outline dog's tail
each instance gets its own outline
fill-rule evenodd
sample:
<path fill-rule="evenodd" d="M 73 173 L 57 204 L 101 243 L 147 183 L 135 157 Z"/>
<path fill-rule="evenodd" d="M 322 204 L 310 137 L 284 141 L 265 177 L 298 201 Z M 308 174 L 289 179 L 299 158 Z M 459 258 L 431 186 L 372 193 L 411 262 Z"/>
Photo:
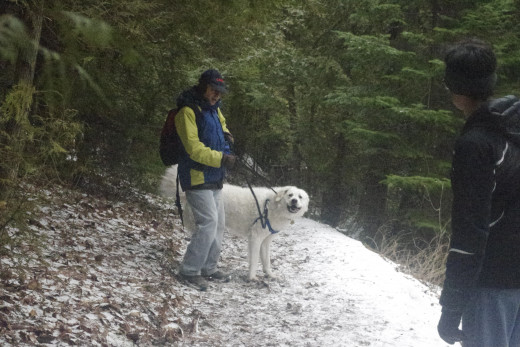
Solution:
<path fill-rule="evenodd" d="M 161 179 L 159 187 L 159 192 L 161 196 L 168 198 L 175 198 L 177 190 L 177 186 L 176 182 L 177 176 L 177 165 L 174 165 L 167 168 L 164 174 Z"/>
<path fill-rule="evenodd" d="M 184 193 L 181 188 L 177 183 L 177 165 L 174 165 L 167 168 L 164 174 L 161 179 L 159 187 L 159 192 L 162 197 L 168 198 L 175 199 L 175 205 L 179 214 L 183 227 L 184 225 L 183 211 L 186 204 L 186 198 Z"/>

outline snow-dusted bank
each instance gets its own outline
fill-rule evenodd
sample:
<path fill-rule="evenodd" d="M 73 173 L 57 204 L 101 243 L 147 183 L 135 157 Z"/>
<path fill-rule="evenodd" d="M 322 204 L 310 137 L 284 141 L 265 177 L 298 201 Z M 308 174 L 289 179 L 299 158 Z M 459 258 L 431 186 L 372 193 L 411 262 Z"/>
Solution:
<path fill-rule="evenodd" d="M 322 224 L 304 218 L 284 232 L 272 244 L 273 269 L 281 274 L 281 279 L 256 282 L 247 282 L 247 241 L 229 236 L 225 239 L 221 263 L 225 270 L 234 273 L 229 283 L 212 282 L 206 293 L 184 286 L 173 274 L 187 244 L 188 233 L 182 231 L 169 206 L 163 200 L 136 192 L 121 196 L 115 201 L 64 190 L 58 187 L 40 197 L 40 212 L 30 216 L 33 231 L 43 237 L 44 252 L 38 256 L 28 245 L 16 249 L 15 257 L 1 256 L 0 309 L 0 346 L 31 346 L 41 343 L 63 347 L 70 344 L 96 346 L 172 345 L 177 346 L 370 346 L 422 347 L 447 346 L 437 337 L 436 324 L 440 314 L 437 296 L 418 281 L 398 271 L 397 266 L 365 248 L 362 244 Z"/>
<path fill-rule="evenodd" d="M 448 346 L 437 336 L 436 325 L 441 312 L 437 296 L 416 279 L 397 271 L 397 266 L 364 247 L 361 243 L 342 234 L 327 226 L 305 218 L 281 234 L 279 239 L 273 243 L 273 266 L 283 273 L 282 281 L 264 283 L 265 288 L 244 284 L 240 278 L 234 284 L 216 284 L 212 291 L 201 295 L 191 304 L 199 309 L 206 322 L 200 330 L 201 346 L 208 342 L 205 337 L 217 337 L 221 345 L 240 346 L 254 345 L 261 346 L 379 346 L 419 347 Z M 244 251 L 229 239 L 223 257 L 224 264 L 228 264 L 228 271 L 237 268 L 236 263 L 243 263 Z M 242 264 L 238 269 L 238 274 L 245 278 Z"/>

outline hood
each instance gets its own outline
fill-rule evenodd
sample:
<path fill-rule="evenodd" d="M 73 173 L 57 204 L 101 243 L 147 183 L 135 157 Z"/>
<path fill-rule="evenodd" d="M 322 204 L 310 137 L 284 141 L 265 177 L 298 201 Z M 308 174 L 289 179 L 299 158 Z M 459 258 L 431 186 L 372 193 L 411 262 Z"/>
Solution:
<path fill-rule="evenodd" d="M 180 110 L 180 108 L 186 106 L 193 108 L 193 106 L 198 106 L 202 109 L 217 109 L 221 105 L 220 99 L 216 104 L 212 106 L 208 103 L 206 99 L 199 93 L 196 86 L 194 86 L 189 89 L 182 92 L 178 97 L 176 101 L 177 106 Z"/>
<path fill-rule="evenodd" d="M 520 146 L 520 100 L 517 96 L 509 95 L 502 98 L 496 99 L 489 102 L 484 105 L 473 114 L 468 120 L 463 131 L 464 132 L 476 127 L 482 127 L 487 129 L 496 131 L 503 134 L 511 141 Z"/>

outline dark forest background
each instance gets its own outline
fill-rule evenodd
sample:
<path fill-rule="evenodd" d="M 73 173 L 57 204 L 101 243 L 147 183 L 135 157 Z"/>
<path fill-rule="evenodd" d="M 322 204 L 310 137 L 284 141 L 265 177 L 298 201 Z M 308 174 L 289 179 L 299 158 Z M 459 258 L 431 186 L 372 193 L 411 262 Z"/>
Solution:
<path fill-rule="evenodd" d="M 59 183 L 79 186 L 111 179 L 154 192 L 164 168 L 158 154 L 159 134 L 168 110 L 175 106 L 176 95 L 196 82 L 201 72 L 209 68 L 219 68 L 230 86 L 230 93 L 223 98 L 223 111 L 236 140 L 236 153 L 250 156 L 269 178 L 272 185 L 297 185 L 309 192 L 312 202 L 310 217 L 354 234 L 369 246 L 390 252 L 432 253 L 445 246 L 449 231 L 451 193 L 449 179 L 452 143 L 463 123 L 462 116 L 454 109 L 443 85 L 443 52 L 448 45 L 464 38 L 479 37 L 493 45 L 499 60 L 499 79 L 496 95 L 520 94 L 520 2 L 509 0 L 354 0 L 224 0 L 216 1 L 182 0 L 77 1 L 67 0 L 1 0 L 0 13 L 0 247 L 14 242 L 5 229 L 9 225 L 24 224 L 25 199 L 20 193 L 25 184 Z"/>

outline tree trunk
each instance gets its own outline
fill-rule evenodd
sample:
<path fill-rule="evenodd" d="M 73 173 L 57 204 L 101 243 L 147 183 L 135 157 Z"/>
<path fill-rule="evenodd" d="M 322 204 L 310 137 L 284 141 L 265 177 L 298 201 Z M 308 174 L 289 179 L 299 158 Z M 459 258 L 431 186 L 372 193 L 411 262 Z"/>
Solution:
<path fill-rule="evenodd" d="M 322 210 L 320 218 L 322 222 L 334 227 L 338 226 L 342 218 L 345 214 L 345 209 L 347 205 L 347 194 L 343 182 L 343 177 L 345 157 L 347 156 L 347 145 L 343 135 L 344 134 L 338 133 L 336 140 L 336 156 L 333 167 L 331 169 L 331 174 L 324 192 L 322 196 Z"/>
<path fill-rule="evenodd" d="M 301 142 L 298 135 L 299 127 L 299 120 L 298 116 L 296 96 L 295 85 L 296 81 L 287 87 L 287 96 L 289 117 L 290 131 L 293 137 L 292 140 L 292 155 L 290 159 L 289 166 L 288 170 L 296 170 L 299 172 L 296 174 L 292 176 L 300 177 L 302 158 L 300 151 Z M 295 182 L 295 184 L 301 184 L 301 182 Z"/>
<path fill-rule="evenodd" d="M 41 34 L 43 18 L 43 10 L 44 0 L 29 2 L 24 8 L 18 7 L 19 15 L 26 27 L 31 43 L 23 47 L 19 50 L 18 57 L 15 68 L 14 78 L 15 86 L 32 86 L 34 79 L 36 62 Z M 24 104 L 29 106 L 22 109 L 21 114 L 18 114 L 16 118 L 11 118 L 5 125 L 3 129 L 7 135 L 0 145 L 9 150 L 10 154 L 0 166 L 0 201 L 4 201 L 8 199 L 11 194 L 11 186 L 16 180 L 23 157 L 23 152 L 26 141 L 20 120 L 24 120 L 28 119 L 32 103 L 32 93 L 26 96 L 31 100 L 25 100 Z"/>
<path fill-rule="evenodd" d="M 383 184 L 379 183 L 383 178 L 368 174 L 366 174 L 364 182 L 364 190 L 360 199 L 359 210 L 359 215 L 360 223 L 363 227 L 363 239 L 368 240 L 374 240 L 379 229 L 386 222 L 386 201 L 387 189 Z"/>

